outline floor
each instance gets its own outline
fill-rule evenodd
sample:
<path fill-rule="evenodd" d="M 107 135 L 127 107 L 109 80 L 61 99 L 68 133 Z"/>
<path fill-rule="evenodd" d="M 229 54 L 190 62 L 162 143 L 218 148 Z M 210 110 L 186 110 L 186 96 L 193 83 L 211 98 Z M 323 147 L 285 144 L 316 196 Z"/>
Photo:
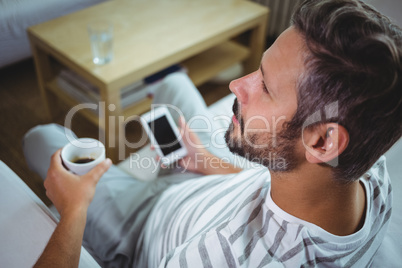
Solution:
<path fill-rule="evenodd" d="M 36 78 L 33 60 L 29 59 L 0 69 L 0 160 L 9 166 L 46 204 L 52 203 L 47 199 L 43 185 L 43 180 L 36 174 L 28 169 L 23 154 L 21 141 L 24 135 L 29 129 L 39 124 L 51 123 L 46 119 L 45 110 L 40 95 L 38 84 Z M 207 83 L 198 88 L 208 105 L 216 101 L 230 93 L 227 84 L 217 84 Z M 73 129 L 79 137 L 83 136 L 96 138 L 98 135 L 98 128 L 92 124 L 88 124 L 84 118 L 77 116 L 73 122 Z M 62 108 L 59 114 L 56 115 L 56 123 L 63 124 L 65 109 Z M 126 131 L 134 135 L 138 130 L 138 126 L 128 126 Z M 131 151 L 126 150 L 128 154 Z"/>

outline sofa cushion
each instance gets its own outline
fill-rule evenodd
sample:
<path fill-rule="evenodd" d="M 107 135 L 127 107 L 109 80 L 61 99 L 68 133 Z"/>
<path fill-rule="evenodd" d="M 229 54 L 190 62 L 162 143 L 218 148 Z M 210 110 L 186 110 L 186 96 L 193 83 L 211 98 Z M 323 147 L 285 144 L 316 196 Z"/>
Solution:
<path fill-rule="evenodd" d="M 46 206 L 18 176 L 0 160 L 0 238 L 0 267 L 32 267 L 44 249 L 57 224 L 57 220 Z M 79 267 L 100 267 L 97 263 L 85 249 L 81 247 L 81 255 Z"/>
<path fill-rule="evenodd" d="M 106 1 L 104 0 L 71 0 L 67 1 L 61 0 L 43 0 L 39 1 L 25 0 L 4 0 L 0 2 L 0 45 L 1 49 L 0 58 L 0 67 L 4 66 L 29 57 L 31 55 L 29 43 L 26 30 L 29 27 L 90 6 L 99 3 Z"/>

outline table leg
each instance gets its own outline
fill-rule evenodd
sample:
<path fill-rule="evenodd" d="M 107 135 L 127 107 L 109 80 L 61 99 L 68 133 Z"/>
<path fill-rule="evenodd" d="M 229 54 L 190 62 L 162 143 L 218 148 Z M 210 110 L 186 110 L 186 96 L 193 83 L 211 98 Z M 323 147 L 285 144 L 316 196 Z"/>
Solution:
<path fill-rule="evenodd" d="M 107 156 L 115 163 L 123 159 L 119 159 L 119 143 L 121 139 L 119 139 L 119 131 L 118 118 L 121 114 L 120 97 L 120 91 L 118 90 L 104 89 L 103 91 L 101 88 L 101 94 L 104 101 L 100 106 L 103 111 L 100 112 L 99 123 L 99 139 L 105 144 Z M 109 94 L 108 92 L 114 92 L 113 94 Z"/>
<path fill-rule="evenodd" d="M 31 48 L 33 55 L 37 76 L 39 86 L 42 100 L 45 106 L 46 116 L 49 121 L 53 120 L 57 110 L 56 97 L 48 93 L 48 90 L 46 86 L 47 82 L 51 80 L 54 76 L 51 66 L 50 61 L 49 55 L 38 47 L 35 43 L 31 41 Z"/>

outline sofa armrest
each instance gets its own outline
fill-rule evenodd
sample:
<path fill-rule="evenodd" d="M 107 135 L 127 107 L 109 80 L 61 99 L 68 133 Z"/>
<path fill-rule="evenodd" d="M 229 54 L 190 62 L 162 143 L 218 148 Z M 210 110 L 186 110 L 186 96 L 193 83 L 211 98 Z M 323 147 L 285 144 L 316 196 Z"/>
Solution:
<path fill-rule="evenodd" d="M 0 267 L 32 267 L 44 249 L 57 224 L 57 220 L 46 206 L 18 176 L 6 165 L 0 160 L 0 238 Z M 88 252 L 82 247 L 79 267 L 100 267 Z"/>

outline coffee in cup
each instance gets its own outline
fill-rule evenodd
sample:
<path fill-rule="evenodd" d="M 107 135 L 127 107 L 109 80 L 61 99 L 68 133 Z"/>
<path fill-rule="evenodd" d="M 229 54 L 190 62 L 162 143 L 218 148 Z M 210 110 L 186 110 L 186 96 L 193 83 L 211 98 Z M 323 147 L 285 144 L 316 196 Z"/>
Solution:
<path fill-rule="evenodd" d="M 86 158 L 77 158 L 76 160 L 72 161 L 73 163 L 82 164 L 88 163 L 95 160 L 94 158 L 84 157 Z"/>
<path fill-rule="evenodd" d="M 62 160 L 67 169 L 76 174 L 81 175 L 85 174 L 105 159 L 105 147 L 100 141 L 90 138 L 81 138 L 79 139 L 75 139 L 63 147 L 61 154 Z"/>

